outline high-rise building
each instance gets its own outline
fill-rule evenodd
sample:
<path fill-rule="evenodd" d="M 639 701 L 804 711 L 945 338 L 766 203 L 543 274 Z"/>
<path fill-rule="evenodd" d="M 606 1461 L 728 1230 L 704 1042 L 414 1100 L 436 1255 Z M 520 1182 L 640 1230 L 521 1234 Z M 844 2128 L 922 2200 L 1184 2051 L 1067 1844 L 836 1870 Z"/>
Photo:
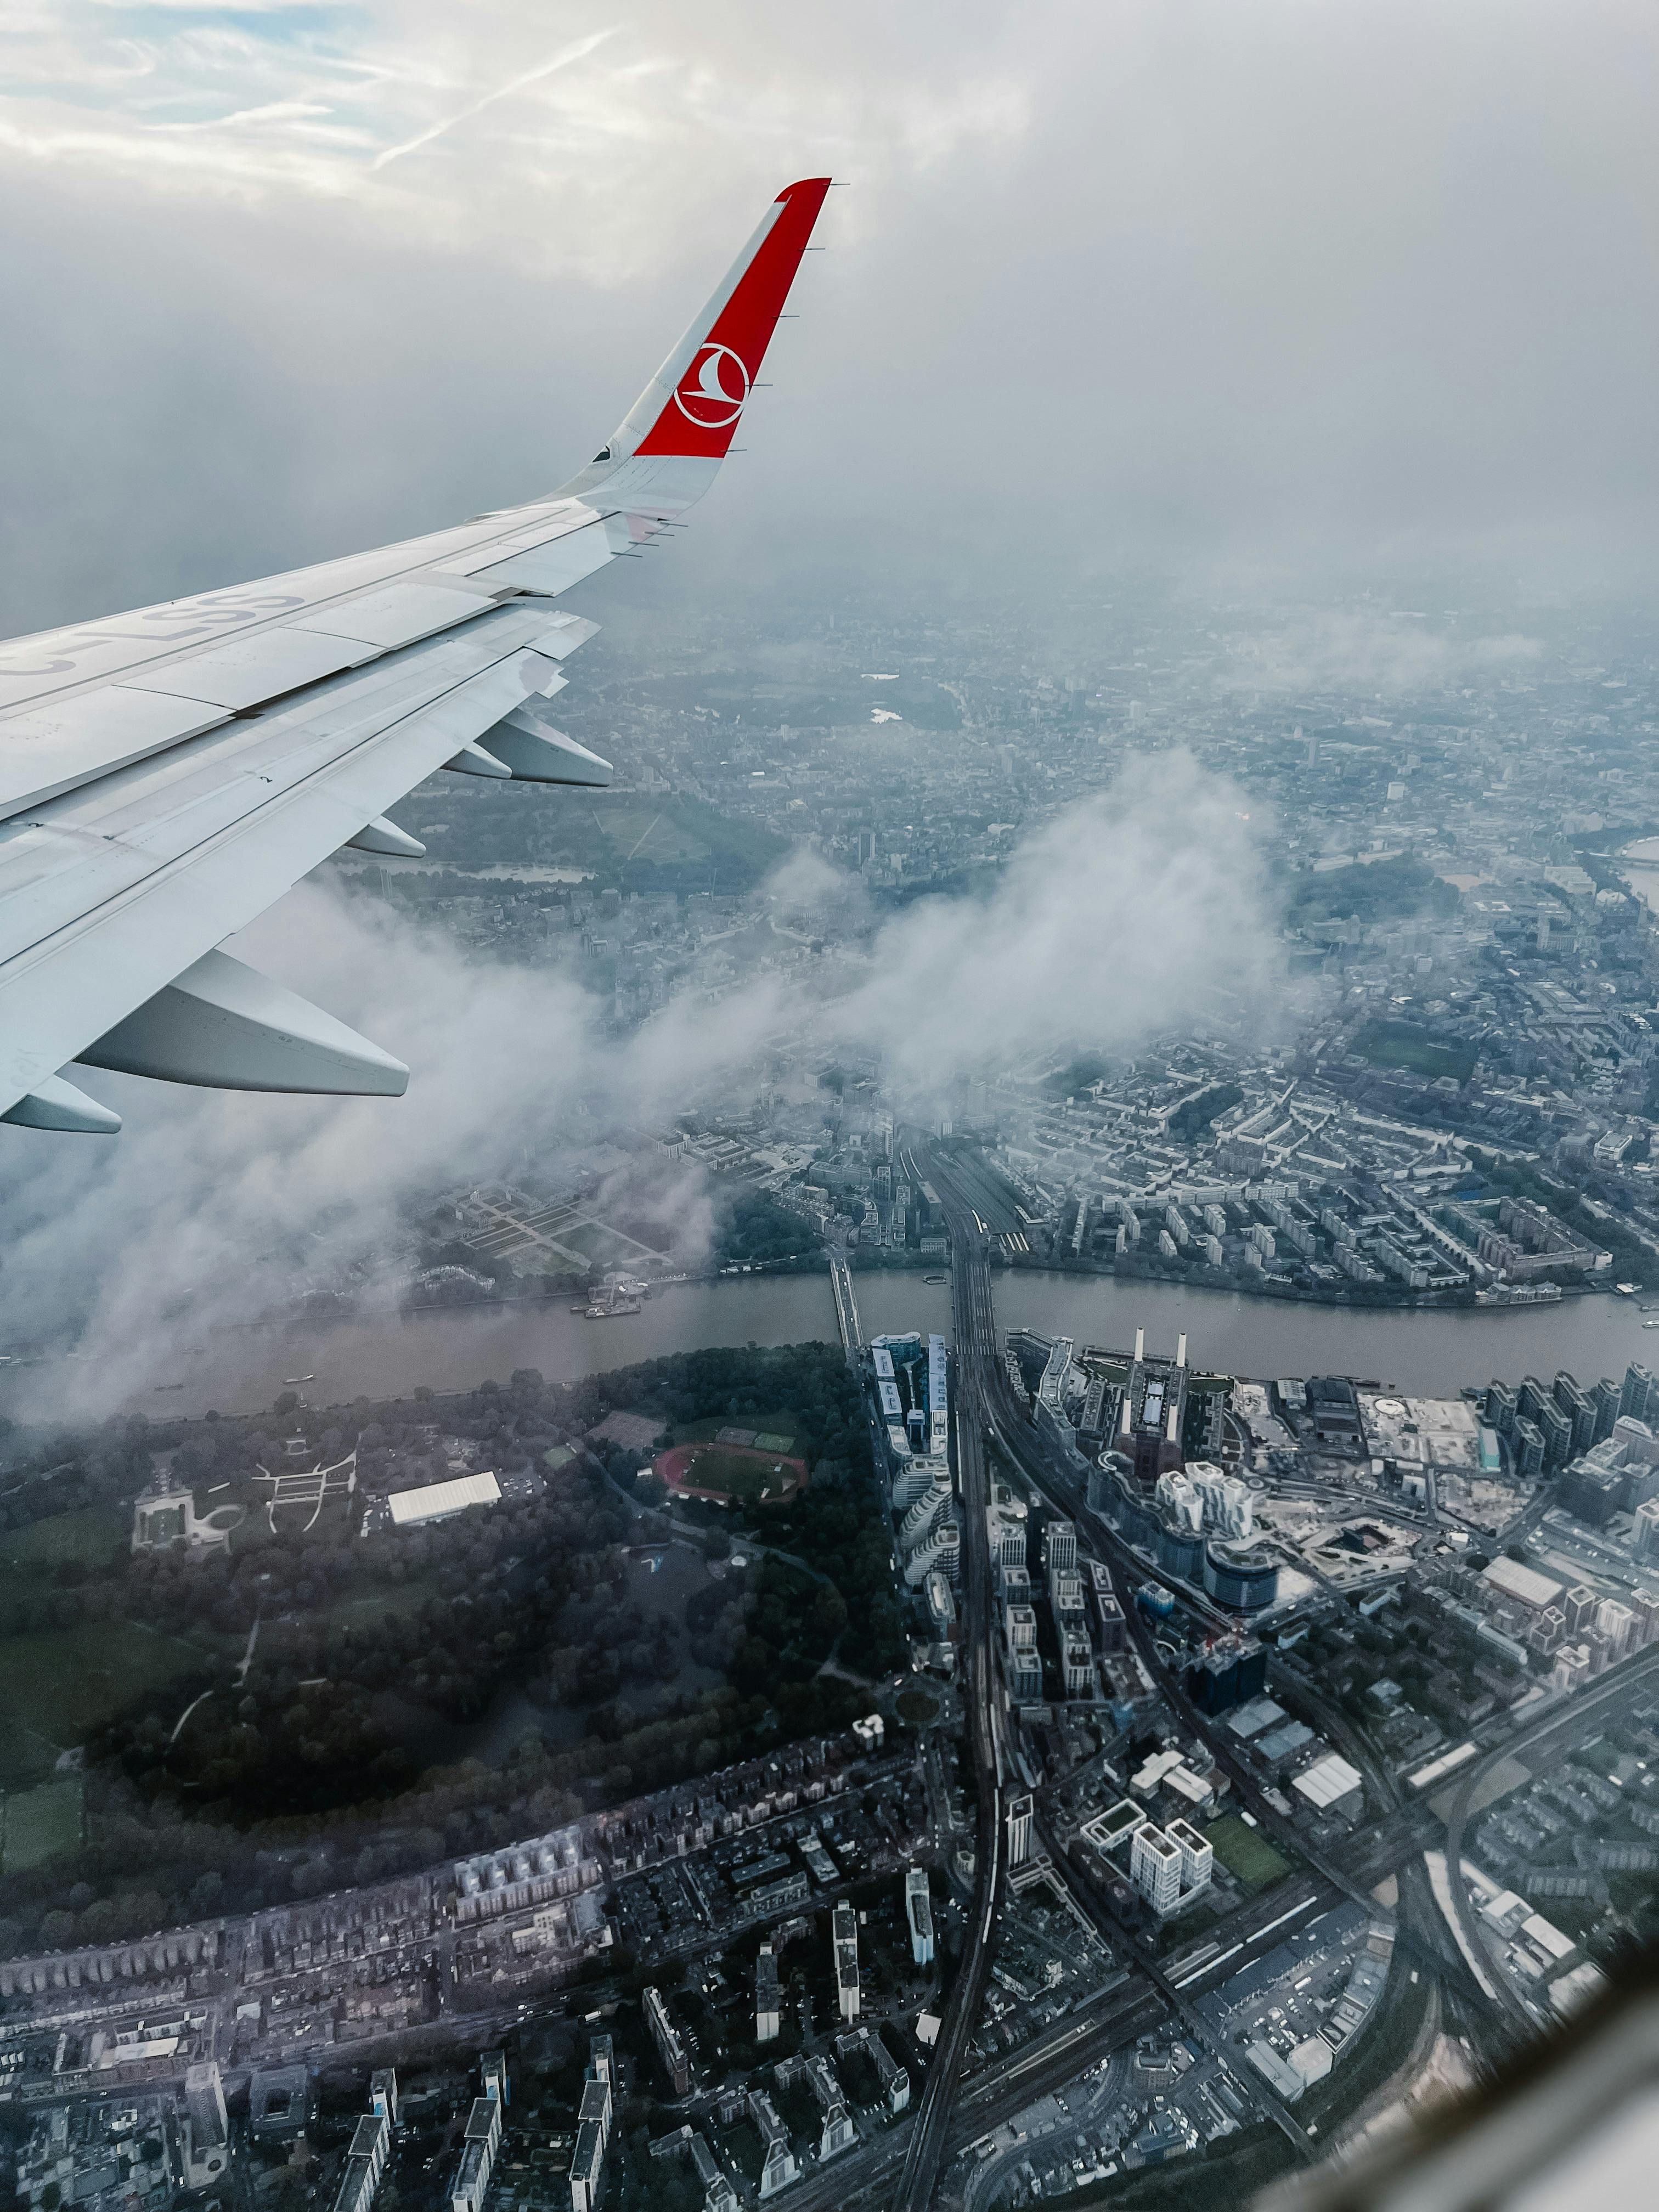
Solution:
<path fill-rule="evenodd" d="M 1631 1607 L 1618 1600 L 1607 1598 L 1601 1601 L 1596 1612 L 1596 1628 L 1607 1639 L 1609 1649 L 1609 1663 L 1615 1664 L 1625 1657 L 1630 1650 L 1635 1617 Z"/>
<path fill-rule="evenodd" d="M 907 1917 L 910 1932 L 914 1962 L 920 1966 L 932 1963 L 934 1954 L 934 1941 L 928 1873 L 925 1867 L 913 1865 L 907 1869 L 905 1892 Z"/>
<path fill-rule="evenodd" d="M 780 2033 L 780 1981 L 777 1959 L 769 1944 L 761 1945 L 757 1961 L 755 1984 L 756 2042 L 763 2043 L 775 2039 Z"/>
<path fill-rule="evenodd" d="M 1587 1586 L 1581 1584 L 1568 1588 L 1560 1601 L 1565 1616 L 1566 1633 L 1569 1638 L 1577 1640 L 1588 1625 L 1593 1625 L 1598 1600 L 1595 1593 Z"/>
<path fill-rule="evenodd" d="M 501 2139 L 502 2105 L 498 2098 L 485 2096 L 473 2100 L 466 2124 L 460 2160 L 449 2190 L 450 2212 L 482 2212 Z"/>
<path fill-rule="evenodd" d="M 1516 1470 L 1525 1480 L 1538 1480 L 1544 1472 L 1547 1450 L 1546 1438 L 1541 1430 L 1533 1419 L 1517 1413 L 1513 1435 Z"/>
<path fill-rule="evenodd" d="M 1545 1440 L 1545 1466 L 1553 1470 L 1565 1466 L 1572 1455 L 1574 1421 L 1552 1397 L 1540 1404 L 1535 1417 L 1536 1425 Z"/>
<path fill-rule="evenodd" d="M 858 2017 L 860 2005 L 860 1991 L 856 1913 L 848 1903 L 837 1904 L 832 1915 L 832 1940 L 840 2017 L 848 2023 Z"/>
<path fill-rule="evenodd" d="M 598 2129 L 591 2121 L 579 2121 L 575 2142 L 572 2154 L 568 2176 L 571 2212 L 594 2212 L 602 2190 L 605 2148 Z"/>
<path fill-rule="evenodd" d="M 1211 1844 L 1183 1818 L 1169 1820 L 1164 1832 L 1169 1840 L 1176 1844 L 1181 1855 L 1180 1887 L 1184 1899 L 1209 1883 L 1212 1875 L 1213 1851 Z"/>
<path fill-rule="evenodd" d="M 827 2059 L 820 2055 L 805 2060 L 805 2076 L 820 2111 L 822 2124 L 817 2154 L 821 2164 L 852 2146 L 856 2138 L 839 2081 Z"/>
<path fill-rule="evenodd" d="M 613 2111 L 611 2038 L 595 2039 L 584 2083 L 578 2118 L 577 2136 L 569 2173 L 572 2212 L 593 2212 L 602 2189 L 602 2170 L 608 2148 Z M 602 2061 L 599 2045 L 604 2044 Z"/>
<path fill-rule="evenodd" d="M 1659 1382 L 1644 1364 L 1632 1362 L 1626 1369 L 1620 1394 L 1619 1413 L 1644 1421 L 1653 1427 L 1655 1413 L 1659 1410 Z"/>
<path fill-rule="evenodd" d="M 1224 1714 L 1260 1695 L 1265 1690 L 1267 1656 L 1264 1647 L 1254 1637 L 1226 1637 L 1212 1642 L 1206 1650 L 1188 1663 L 1184 1678 L 1185 1690 L 1199 1710 L 1212 1717 Z"/>
<path fill-rule="evenodd" d="M 1075 1523 L 1068 1519 L 1051 1519 L 1045 1523 L 1042 1540 L 1043 1565 L 1045 1573 L 1052 1577 L 1055 1572 L 1076 1570 L 1078 1553 Z"/>
<path fill-rule="evenodd" d="M 373 2072 L 370 2082 L 370 2101 L 372 2109 L 387 2120 L 389 2125 L 394 2128 L 398 2125 L 398 2108 L 397 2078 L 394 2068 L 387 2068 Z"/>
<path fill-rule="evenodd" d="M 1262 1546 L 1212 1540 L 1204 1548 L 1203 1580 L 1206 1591 L 1220 1604 L 1236 1612 L 1255 1612 L 1273 1604 L 1278 1596 L 1279 1569 L 1275 1557 Z"/>
<path fill-rule="evenodd" d="M 1024 1864 L 1030 1854 L 1034 1800 L 1028 1795 L 1011 1800 L 1007 1810 L 1007 1856 L 1010 1869 Z"/>
<path fill-rule="evenodd" d="M 690 2063 L 683 2041 L 670 2019 L 662 1995 L 654 1986 L 647 1986 L 642 1993 L 642 2008 L 646 2022 L 678 2099 L 689 2094 L 690 2078 Z"/>
<path fill-rule="evenodd" d="M 1131 1878 L 1160 1918 L 1173 1911 L 1180 1900 L 1182 1858 L 1181 1847 L 1163 1831 L 1149 1822 L 1135 1830 L 1131 1846 Z"/>
<path fill-rule="evenodd" d="M 1596 1418 L 1594 1442 L 1600 1443 L 1611 1435 L 1613 1425 L 1620 1413 L 1621 1397 L 1620 1385 L 1610 1378 L 1603 1377 L 1594 1385 L 1591 1394 L 1596 1407 Z"/>
<path fill-rule="evenodd" d="M 1589 1449 L 1595 1440 L 1597 1409 L 1594 1401 L 1578 1385 L 1575 1378 L 1566 1370 L 1559 1370 L 1554 1377 L 1553 1391 L 1557 1405 L 1572 1425 L 1567 1455 L 1575 1457 Z"/>
<path fill-rule="evenodd" d="M 1650 1498 L 1637 1507 L 1633 1521 L 1632 1551 L 1633 1559 L 1639 1563 L 1650 1564 L 1659 1560 L 1659 1495 Z"/>
<path fill-rule="evenodd" d="M 750 2087 L 744 2102 L 762 2142 L 763 2162 L 758 2193 L 760 2201 L 764 2203 L 793 2181 L 799 2170 L 792 2151 L 789 2130 L 782 2122 L 766 2092 Z"/>
<path fill-rule="evenodd" d="M 1566 1626 L 1565 1612 L 1559 1604 L 1545 1607 L 1535 1617 L 1528 1632 L 1528 1640 L 1534 1648 L 1545 1656 L 1550 1656 L 1559 1649 L 1565 1636 Z"/>
<path fill-rule="evenodd" d="M 1096 1687 L 1093 1651 L 1087 1634 L 1079 1628 L 1067 1631 L 1060 1638 L 1060 1665 L 1065 1695 L 1069 1699 L 1093 1698 Z"/>
<path fill-rule="evenodd" d="M 504 2107 L 510 2103 L 510 2092 L 505 2053 L 499 2049 L 480 2054 L 481 2082 L 483 2094 L 496 2100 Z"/>
<path fill-rule="evenodd" d="M 392 2126 L 386 2116 L 374 2110 L 358 2119 L 340 2175 L 333 2200 L 333 2212 L 368 2212 L 388 2155 Z"/>

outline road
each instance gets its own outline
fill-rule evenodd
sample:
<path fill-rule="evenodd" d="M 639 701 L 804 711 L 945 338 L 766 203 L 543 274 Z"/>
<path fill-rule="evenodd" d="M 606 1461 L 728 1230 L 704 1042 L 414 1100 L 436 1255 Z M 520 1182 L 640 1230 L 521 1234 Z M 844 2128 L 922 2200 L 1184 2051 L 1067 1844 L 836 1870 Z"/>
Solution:
<path fill-rule="evenodd" d="M 957 1218 L 950 1224 L 959 1261 L 953 1272 L 953 1319 L 956 1341 L 954 1428 L 962 1517 L 962 1613 L 966 1698 L 976 1784 L 975 1885 L 962 1954 L 893 2203 L 906 2212 L 927 2212 L 937 2182 L 962 2057 L 981 2005 L 1005 1869 L 1001 1749 L 992 1629 L 994 1616 L 987 1518 L 988 1485 L 985 1452 L 982 1347 L 996 1343 L 987 1269 L 960 1265 L 963 1233 L 977 1238 L 977 1231 Z"/>
<path fill-rule="evenodd" d="M 843 1349 L 849 1365 L 856 1367 L 862 1345 L 861 1328 L 855 1301 L 850 1266 L 843 1250 L 832 1251 L 829 1263 L 838 1328 Z"/>
<path fill-rule="evenodd" d="M 1607 1709 L 1659 1678 L 1659 1648 L 1652 1648 L 1614 1668 L 1593 1689 L 1510 1735 L 1459 1778 L 1448 1812 L 1445 1848 L 1449 1883 L 1458 1925 L 1474 1956 L 1485 1961 L 1504 2013 L 1516 2027 L 1531 2036 L 1542 2023 L 1542 2016 L 1526 2002 L 1510 1978 L 1498 1949 L 1474 1905 L 1462 1868 L 1464 1835 L 1480 1784 L 1504 1759 L 1544 1749 L 1556 1736 L 1569 1735 L 1599 1720 Z M 1538 1769 L 1528 1757 L 1527 1763 L 1534 1772 Z"/>
<path fill-rule="evenodd" d="M 1313 1847 L 1297 1825 L 1277 1810 L 1221 1724 L 1194 1706 L 1180 1678 L 1158 1653 L 1152 1624 L 1129 1601 L 1125 1607 L 1127 1628 L 1143 1663 L 1184 1728 L 1206 1745 L 1232 1784 L 1235 1803 L 1249 1808 L 1261 1829 L 1311 1876 L 1289 1897 L 1296 1915 L 1326 1908 L 1342 1896 L 1374 1912 L 1377 1857 L 1400 1878 L 1397 1938 L 1436 1982 L 1449 1981 L 1478 2001 L 1479 1990 L 1437 1911 L 1420 1855 L 1424 1839 L 1421 1808 L 1403 1807 L 1395 1778 L 1341 1714 L 1313 1695 L 1329 1740 L 1340 1743 L 1364 1775 L 1389 1833 L 1382 1851 L 1339 1855 Z M 1030 1419 L 1007 1378 L 992 1311 L 989 1269 L 975 1195 L 958 1187 L 950 1156 L 928 1152 L 924 1170 L 945 1203 L 957 1260 L 957 1304 L 970 1325 L 958 1323 L 959 1368 L 966 1369 L 965 1346 L 976 1364 L 987 1433 L 1037 1492 L 1087 1530 L 1119 1577 L 1127 1598 L 1138 1582 L 1162 1577 L 1088 1509 L 1085 1475 Z M 1189 2027 L 1191 1984 L 1207 1976 L 1206 1966 L 1186 1975 L 1159 1966 L 1130 1930 L 1117 1929 L 1117 1937 Z M 1250 2072 L 1241 2085 L 1304 2158 L 1311 2147 L 1294 2113 Z M 1245 1914 L 1228 1956 L 1235 1972 L 1255 1951 L 1254 1912 Z M 1182 1587 L 1176 1590 L 1181 1603 L 1230 1630 L 1237 1624 Z M 1079 1898 L 1098 1922 L 1104 1906 L 1085 1889 Z M 1072 1876 L 1059 1838 L 1052 1855 L 1064 1877 Z M 958 1389 L 966 1399 L 969 1379 L 959 1373 Z"/>

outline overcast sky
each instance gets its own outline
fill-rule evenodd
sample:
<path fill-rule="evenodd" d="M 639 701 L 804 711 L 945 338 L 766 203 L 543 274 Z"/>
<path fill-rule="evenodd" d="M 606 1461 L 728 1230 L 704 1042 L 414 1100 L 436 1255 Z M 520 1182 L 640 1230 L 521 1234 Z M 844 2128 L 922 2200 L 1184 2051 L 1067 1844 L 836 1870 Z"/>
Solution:
<path fill-rule="evenodd" d="M 17 631 L 362 545 L 545 489 L 594 449 L 782 182 L 830 169 L 853 186 L 830 200 L 821 234 L 738 458 L 698 519 L 693 581 L 864 562 L 931 580 L 973 554 L 988 573 L 1075 554 L 1206 573 L 1480 557 L 1615 581 L 1640 569 L 1656 544 L 1659 14 L 1647 0 L 1124 0 L 1077 7 L 856 0 L 793 10 L 744 0 L 609 4 L 437 0 L 220 6 L 197 0 L 14 0 L 0 19 L 0 629 Z"/>

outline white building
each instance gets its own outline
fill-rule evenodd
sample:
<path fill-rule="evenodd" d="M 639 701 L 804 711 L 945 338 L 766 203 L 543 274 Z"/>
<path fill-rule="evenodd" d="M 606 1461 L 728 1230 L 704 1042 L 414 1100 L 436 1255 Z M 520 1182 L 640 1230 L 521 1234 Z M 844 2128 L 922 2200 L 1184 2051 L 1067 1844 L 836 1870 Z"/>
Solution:
<path fill-rule="evenodd" d="M 1043 1533 L 1043 1564 L 1046 1573 L 1052 1575 L 1057 1571 L 1076 1570 L 1078 1550 L 1075 1524 L 1070 1520 L 1054 1519 L 1048 1522 Z"/>
<path fill-rule="evenodd" d="M 764 2043 L 777 2038 L 781 2023 L 780 1978 L 776 1957 L 769 1943 L 761 1945 L 757 1961 L 755 2004 L 757 2043 Z"/>
<path fill-rule="evenodd" d="M 1169 1840 L 1176 1845 L 1181 1855 L 1180 1885 L 1183 1900 L 1211 1883 L 1214 1856 L 1212 1844 L 1185 1820 L 1178 1817 L 1169 1821 L 1164 1832 Z"/>
<path fill-rule="evenodd" d="M 1166 1833 L 1149 1822 L 1135 1831 L 1131 1845 L 1131 1878 L 1160 1918 L 1176 1910 L 1181 1899 L 1182 1856 L 1181 1848 Z"/>
<path fill-rule="evenodd" d="M 501 1492 L 494 1473 L 482 1471 L 390 1495 L 386 1502 L 392 1526 L 399 1529 L 429 1525 L 500 1501 Z"/>
<path fill-rule="evenodd" d="M 1011 1800 L 1007 1812 L 1007 1848 L 1009 1867 L 1016 1868 L 1024 1863 L 1030 1855 L 1033 1807 L 1033 1800 L 1029 1795 Z"/>

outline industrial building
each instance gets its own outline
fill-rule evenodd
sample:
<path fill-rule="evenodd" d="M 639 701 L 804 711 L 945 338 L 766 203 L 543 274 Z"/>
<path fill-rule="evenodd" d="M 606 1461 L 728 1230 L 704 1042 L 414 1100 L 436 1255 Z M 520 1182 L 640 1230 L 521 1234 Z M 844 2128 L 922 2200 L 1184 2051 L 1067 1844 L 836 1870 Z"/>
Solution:
<path fill-rule="evenodd" d="M 1363 1778 L 1358 1771 L 1338 1754 L 1329 1753 L 1292 1778 L 1291 1785 L 1316 1811 L 1349 1819 L 1357 1818 L 1364 1808 Z"/>
<path fill-rule="evenodd" d="M 495 1475 L 489 1471 L 460 1476 L 392 1494 L 387 1498 L 387 1509 L 393 1528 L 403 1529 L 430 1525 L 500 1501 L 501 1494 Z"/>

